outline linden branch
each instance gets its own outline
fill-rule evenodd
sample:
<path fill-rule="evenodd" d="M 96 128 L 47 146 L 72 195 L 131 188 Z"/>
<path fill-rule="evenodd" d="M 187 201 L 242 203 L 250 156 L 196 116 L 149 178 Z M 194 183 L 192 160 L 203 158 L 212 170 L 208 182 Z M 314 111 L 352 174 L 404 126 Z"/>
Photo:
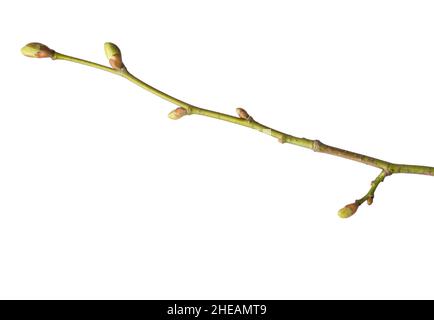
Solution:
<path fill-rule="evenodd" d="M 130 73 L 126 68 L 122 60 L 121 52 L 117 46 L 111 43 L 106 43 L 104 48 L 111 67 L 106 66 L 92 62 L 56 52 L 44 45 L 39 43 L 30 43 L 21 49 L 23 54 L 30 57 L 42 58 L 49 57 L 55 60 L 63 60 L 78 63 L 106 71 L 123 77 L 144 89 L 178 106 L 179 107 L 169 113 L 169 118 L 176 120 L 187 115 L 199 115 L 217 119 L 254 129 L 271 136 L 275 138 L 281 143 L 287 143 L 310 149 L 316 152 L 324 153 L 358 162 L 381 169 L 380 173 L 372 183 L 370 188 L 366 195 L 352 203 L 339 210 L 338 215 L 343 218 L 351 217 L 357 210 L 359 206 L 365 202 L 369 205 L 373 202 L 375 192 L 378 186 L 387 176 L 398 173 L 417 174 L 434 176 L 434 167 L 393 163 L 368 156 L 327 145 L 317 140 L 296 137 L 271 128 L 256 121 L 243 108 L 237 108 L 236 110 L 238 117 L 198 107 L 178 99 L 159 90 L 142 81 Z"/>

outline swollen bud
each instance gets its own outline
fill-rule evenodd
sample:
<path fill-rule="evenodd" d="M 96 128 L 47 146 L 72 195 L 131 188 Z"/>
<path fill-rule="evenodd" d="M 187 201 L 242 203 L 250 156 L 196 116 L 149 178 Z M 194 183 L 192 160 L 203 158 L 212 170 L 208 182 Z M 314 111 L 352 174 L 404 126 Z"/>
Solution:
<path fill-rule="evenodd" d="M 244 119 L 250 121 L 254 119 L 249 115 L 247 111 L 242 108 L 236 108 L 236 112 L 239 117 L 239 118 Z"/>
<path fill-rule="evenodd" d="M 347 218 L 355 214 L 359 206 L 355 203 L 354 203 L 346 205 L 344 208 L 343 208 L 339 210 L 338 215 L 341 218 Z"/>
<path fill-rule="evenodd" d="M 368 205 L 372 205 L 374 198 L 374 196 L 369 196 L 367 199 L 367 203 Z"/>
<path fill-rule="evenodd" d="M 187 110 L 181 107 L 179 107 L 169 113 L 168 116 L 169 118 L 173 120 L 177 120 L 184 116 L 188 114 Z"/>
<path fill-rule="evenodd" d="M 120 70 L 125 68 L 125 67 L 123 63 L 120 49 L 114 44 L 109 42 L 104 43 L 104 48 L 106 56 L 109 61 L 109 62 L 113 69 Z"/>
<path fill-rule="evenodd" d="M 46 58 L 48 57 L 53 58 L 55 51 L 51 49 L 45 45 L 40 43 L 32 42 L 34 43 L 29 43 L 22 48 L 21 51 L 22 54 L 28 57 L 37 58 Z"/>

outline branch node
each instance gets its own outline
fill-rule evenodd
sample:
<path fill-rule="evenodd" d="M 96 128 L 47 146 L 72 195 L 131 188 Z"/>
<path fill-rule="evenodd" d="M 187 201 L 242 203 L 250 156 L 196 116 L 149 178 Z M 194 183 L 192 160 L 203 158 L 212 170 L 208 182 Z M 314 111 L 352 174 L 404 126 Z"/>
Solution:
<path fill-rule="evenodd" d="M 385 177 L 392 175 L 393 172 L 389 169 L 383 169 L 384 174 L 383 181 Z"/>
<path fill-rule="evenodd" d="M 312 148 L 314 152 L 318 152 L 320 151 L 321 145 L 322 144 L 320 140 L 314 140 L 313 143 Z"/>

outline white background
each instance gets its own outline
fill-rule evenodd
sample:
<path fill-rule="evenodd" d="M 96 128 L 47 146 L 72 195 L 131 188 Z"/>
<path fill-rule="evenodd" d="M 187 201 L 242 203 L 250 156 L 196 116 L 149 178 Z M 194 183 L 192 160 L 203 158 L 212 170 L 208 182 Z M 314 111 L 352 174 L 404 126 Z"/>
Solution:
<path fill-rule="evenodd" d="M 222 298 L 264 299 L 319 298 L 434 298 L 434 227 L 433 176 L 392 175 L 379 187 L 373 207 L 362 206 L 354 217 L 344 220 L 337 218 L 338 209 L 364 195 L 380 170 L 290 145 L 281 145 L 268 136 L 235 125 L 197 116 L 171 121 L 166 114 L 175 107 L 117 76 L 67 62 L 24 58 L 18 50 L 29 41 L 40 41 L 60 52 L 106 64 L 102 43 L 111 41 L 120 45 L 128 69 L 150 84 L 198 106 L 233 114 L 236 107 L 243 106 L 259 121 L 283 131 L 396 162 L 434 165 L 433 137 L 434 77 L 434 3 L 425 1 L 77 1 L 72 2 L 46 1 L 5 1 L 0 4 L 1 44 L 0 171 L 0 298 L 70 298 L 195 299 Z"/>

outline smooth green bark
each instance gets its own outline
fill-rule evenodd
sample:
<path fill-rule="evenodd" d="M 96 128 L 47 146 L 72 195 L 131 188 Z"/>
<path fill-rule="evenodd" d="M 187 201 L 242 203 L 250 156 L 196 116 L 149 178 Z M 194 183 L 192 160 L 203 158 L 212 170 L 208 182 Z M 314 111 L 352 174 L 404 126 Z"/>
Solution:
<path fill-rule="evenodd" d="M 146 90 L 174 104 L 184 108 L 188 111 L 188 114 L 193 114 L 205 116 L 229 122 L 254 129 L 276 138 L 283 143 L 287 143 L 311 149 L 317 152 L 325 153 L 336 156 L 359 162 L 384 170 L 390 173 L 409 173 L 427 175 L 434 175 L 434 167 L 402 164 L 397 164 L 350 151 L 330 146 L 322 143 L 318 140 L 314 140 L 296 137 L 276 130 L 252 120 L 251 121 L 230 115 L 198 107 L 183 101 L 172 96 L 144 82 L 130 73 L 126 70 L 116 70 L 106 66 L 85 60 L 69 56 L 56 52 L 53 59 L 70 61 L 100 69 L 115 74 L 119 75 L 125 78 Z"/>
<path fill-rule="evenodd" d="M 171 119 L 178 119 L 185 115 L 200 115 L 232 123 L 253 129 L 276 138 L 281 143 L 287 143 L 310 149 L 316 152 L 324 153 L 358 162 L 381 169 L 381 173 L 377 177 L 372 183 L 371 187 L 366 195 L 340 210 L 339 215 L 344 218 L 352 215 L 362 203 L 367 202 L 371 204 L 373 200 L 375 191 L 380 183 L 388 176 L 392 174 L 401 173 L 427 175 L 434 176 L 434 167 L 415 165 L 393 163 L 354 152 L 327 145 L 318 140 L 314 140 L 297 137 L 275 130 L 256 121 L 248 115 L 246 111 L 242 109 L 237 109 L 237 112 L 241 110 L 245 115 L 234 116 L 198 107 L 183 101 L 172 96 L 144 82 L 130 73 L 123 65 L 120 54 L 120 51 L 116 46 L 122 68 L 116 69 L 89 61 L 66 55 L 50 50 L 50 55 L 53 60 L 64 60 L 92 67 L 112 73 L 121 76 L 144 89 L 184 109 L 185 110 L 174 110 L 179 112 L 170 114 Z M 22 49 L 26 52 L 31 43 Z"/>

